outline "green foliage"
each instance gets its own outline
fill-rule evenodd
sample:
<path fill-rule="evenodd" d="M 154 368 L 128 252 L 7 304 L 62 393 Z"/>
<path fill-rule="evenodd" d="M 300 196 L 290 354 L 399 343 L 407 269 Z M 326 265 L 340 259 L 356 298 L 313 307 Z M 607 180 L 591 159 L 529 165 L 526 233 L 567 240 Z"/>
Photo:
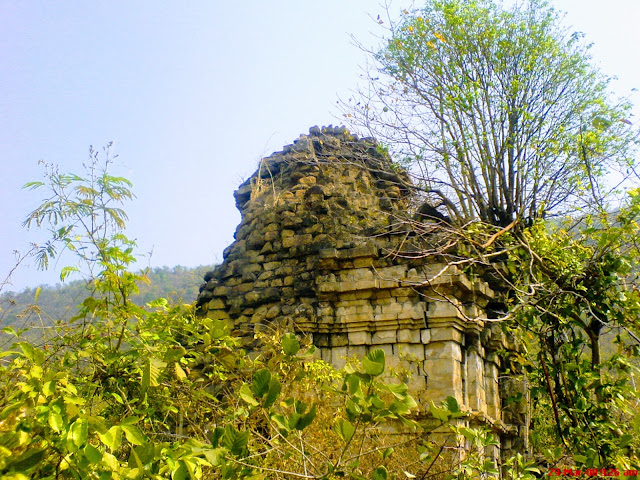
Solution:
<path fill-rule="evenodd" d="M 384 371 L 385 365 L 385 356 L 383 351 L 379 349 L 375 349 L 368 353 L 363 360 L 363 365 L 365 370 L 368 375 L 375 376 L 381 375 Z"/>
<path fill-rule="evenodd" d="M 196 323 L 191 306 L 169 307 L 163 298 L 142 308 L 130 301 L 144 277 L 130 272 L 129 267 L 134 262 L 133 243 L 121 233 L 127 215 L 114 205 L 132 197 L 129 181 L 108 174 L 109 159 L 102 168 L 98 166 L 96 154 L 92 149 L 88 177 L 61 174 L 47 166 L 47 181 L 28 184 L 28 188 L 49 188 L 49 196 L 40 207 L 30 214 L 26 225 L 48 225 L 53 239 L 37 252 L 40 266 L 46 267 L 60 243 L 80 260 L 78 266 L 63 269 L 62 278 L 74 270 L 89 277 L 90 295 L 78 306 L 76 314 L 69 322 L 56 327 L 56 337 L 40 348 L 25 342 L 16 342 L 14 350 L 5 352 L 0 387 L 0 447 L 3 452 L 0 473 L 5 476 L 31 478 L 199 478 L 215 456 L 215 450 L 196 437 L 180 441 L 169 441 L 178 421 L 178 437 L 182 437 L 183 418 L 188 402 L 206 398 L 206 392 L 200 388 L 193 397 L 183 389 L 197 384 L 185 374 L 213 352 L 227 351 L 237 344 L 217 325 Z M 191 347 L 206 337 L 207 346 L 197 351 Z M 223 377 L 226 368 L 221 363 L 213 373 Z M 210 414 L 211 402 L 198 413 Z"/>
<path fill-rule="evenodd" d="M 1 475 L 24 475 L 28 478 L 102 478 L 107 475 L 117 478 L 164 478 L 163 469 L 174 475 L 183 463 L 191 464 L 196 470 L 208 463 L 204 458 L 200 442 L 193 441 L 181 446 L 164 442 L 152 442 L 140 428 L 154 420 L 148 409 L 152 402 L 146 395 L 135 399 L 132 394 L 141 392 L 128 382 L 114 383 L 99 391 L 100 379 L 94 380 L 86 376 L 92 370 L 89 362 L 84 368 L 76 364 L 75 369 L 68 361 L 79 353 L 75 350 L 53 354 L 19 341 L 15 346 L 21 349 L 8 352 L 13 357 L 8 365 L 2 365 L 2 409 L 0 413 L 0 448 L 3 452 L 0 468 Z M 84 356 L 87 362 L 106 360 Z M 156 449 L 152 456 L 148 455 L 149 449 Z"/>
<path fill-rule="evenodd" d="M 609 79 L 593 66 L 587 46 L 579 34 L 572 34 L 562 27 L 561 16 L 544 0 L 529 0 L 508 6 L 494 0 L 427 0 L 424 7 L 404 14 L 399 21 L 390 23 L 388 40 L 380 51 L 372 53 L 376 65 L 369 78 L 370 84 L 347 110 L 346 117 L 389 143 L 398 158 L 411 159 L 423 190 L 434 203 L 446 206 L 450 217 L 463 224 L 475 218 L 489 224 L 506 226 L 515 218 L 538 218 L 550 212 L 593 204 L 602 205 L 601 180 L 610 168 L 624 168 L 633 163 L 637 133 L 629 127 L 630 104 L 625 101 L 614 102 L 608 88 Z"/>
<path fill-rule="evenodd" d="M 50 171 L 49 181 L 31 187 L 53 189 L 50 197 L 29 217 L 40 226 L 52 222 L 54 240 L 43 254 L 49 262 L 58 242 L 77 253 L 80 261 L 72 270 L 88 276 L 90 288 L 71 320 L 57 324 L 52 337 L 34 345 L 14 331 L 15 344 L 0 354 L 0 475 L 4 478 L 191 478 L 332 478 L 375 479 L 441 475 L 451 479 L 498 478 L 498 466 L 489 452 L 498 444 L 492 432 L 468 427 L 468 414 L 453 397 L 428 405 L 428 422 L 417 422 L 413 415 L 417 407 L 406 386 L 390 377 L 383 350 L 374 349 L 339 373 L 315 357 L 315 348 L 294 333 L 257 334 L 264 348 L 248 356 L 226 322 L 195 316 L 192 305 L 173 305 L 162 297 L 138 306 L 132 300 L 145 276 L 131 272 L 134 245 L 122 232 L 124 212 L 116 208 L 116 218 L 110 218 L 105 207 L 131 197 L 122 178 L 109 176 L 105 169 L 92 168 L 87 178 Z M 525 376 L 538 412 L 532 441 L 552 466 L 569 460 L 575 465 L 638 468 L 640 418 L 635 407 L 640 297 L 635 280 L 638 251 L 637 221 L 640 215 L 640 191 L 631 191 L 629 203 L 616 214 L 582 219 L 583 229 L 552 229 L 542 223 L 500 238 L 504 261 L 499 267 L 510 287 L 505 298 L 514 322 L 503 325 L 524 340 L 523 349 L 506 359 L 512 374 Z M 532 461 L 517 454 L 501 465 L 507 478 L 531 479 L 539 473 Z M 615 351 L 603 355 L 599 345 L 607 331 L 616 333 Z M 444 460 L 443 451 L 465 447 L 468 455 Z M 470 225 L 470 237 L 490 234 L 491 229 Z M 401 431 L 401 440 L 381 435 L 382 427 Z M 561 446 L 539 448 L 550 440 Z M 58 201 L 62 193 L 69 203 Z"/>
<path fill-rule="evenodd" d="M 287 355 L 294 355 L 298 352 L 300 348 L 300 344 L 295 335 L 290 333 L 284 336 L 282 342 L 283 351 Z"/>
<path fill-rule="evenodd" d="M 74 272 L 87 276 L 90 288 L 71 319 L 55 324 L 55 334 L 34 344 L 22 340 L 20 332 L 9 331 L 17 341 L 0 356 L 0 475 L 4 478 L 192 478 L 283 478 L 293 475 L 314 478 L 389 478 L 388 464 L 394 459 L 395 448 L 378 445 L 378 426 L 391 421 L 417 431 L 417 425 L 407 417 L 416 406 L 405 385 L 386 381 L 384 351 L 374 350 L 363 359 L 361 368 L 339 373 L 314 357 L 314 350 L 293 334 L 262 336 L 264 347 L 258 356 L 246 356 L 224 322 L 210 319 L 196 319 L 192 305 L 174 305 L 162 297 L 140 306 L 131 301 L 145 277 L 129 271 L 135 260 L 134 245 L 122 232 L 126 216 L 123 210 L 112 206 L 132 197 L 127 180 L 112 175 L 96 164 L 98 156 L 93 151 L 87 177 L 60 174 L 49 167 L 45 182 L 29 183 L 28 188 L 51 190 L 43 205 L 30 214 L 27 224 L 49 225 L 53 240 L 38 252 L 41 266 L 48 265 L 61 244 L 80 260 L 76 266 L 63 269 L 63 277 Z"/>
<path fill-rule="evenodd" d="M 640 297 L 637 287 L 638 237 L 637 220 L 640 213 L 638 191 L 631 191 L 628 204 L 615 215 L 604 213 L 597 217 L 584 217 L 581 229 L 550 228 L 540 223 L 524 233 L 518 248 L 511 249 L 507 265 L 514 287 L 511 292 L 510 305 L 516 321 L 514 333 L 524 340 L 522 355 L 513 358 L 512 362 L 519 365 L 531 386 L 532 401 L 539 407 L 533 438 L 547 443 L 550 438 L 562 445 L 561 452 L 546 452 L 549 462 L 560 462 L 564 454 L 571 456 L 576 464 L 591 467 L 615 465 L 619 468 L 635 468 L 640 463 L 638 437 L 628 426 L 638 424 L 636 380 L 639 372 Z M 610 348 L 602 348 L 606 341 Z"/>
<path fill-rule="evenodd" d="M 640 344 L 640 291 L 638 284 L 640 192 L 631 190 L 626 206 L 606 195 L 607 174 L 618 169 L 628 182 L 635 161 L 638 133 L 629 128 L 630 103 L 615 99 L 609 90 L 609 79 L 592 64 L 588 44 L 562 26 L 560 15 L 544 0 L 504 3 L 491 0 L 426 0 L 425 5 L 390 24 L 388 41 L 373 56 L 377 63 L 367 88 L 346 116 L 384 140 L 396 157 L 411 160 L 422 192 L 434 206 L 446 208 L 453 222 L 443 228 L 414 228 L 425 262 L 449 259 L 470 276 L 485 279 L 498 294 L 488 321 L 499 322 L 507 334 L 520 341 L 520 350 L 504 357 L 508 375 L 522 379 L 520 391 L 513 392 L 513 405 L 530 402 L 528 409 L 534 410 L 531 439 L 537 456 L 552 465 L 635 468 L 639 465 L 637 390 Z M 470 455 L 457 473 L 462 479 L 494 474 L 480 462 L 482 455 Z M 505 463 L 514 478 L 532 478 L 536 473 L 524 458 L 514 456 Z M 430 405 L 432 417 L 447 422 L 455 406 Z M 481 445 L 487 435 L 458 430 L 472 444 Z M 542 221 L 551 214 L 572 213 L 566 223 Z"/>
<path fill-rule="evenodd" d="M 27 288 L 20 292 L 4 292 L 0 294 L 0 328 L 21 332 L 21 337 L 35 343 L 42 341 L 57 323 L 67 323 L 76 313 L 75 306 L 91 293 L 91 283 L 81 279 L 70 281 L 68 277 L 62 285 Z M 130 297 L 133 304 L 141 307 L 160 298 L 166 298 L 176 302 L 191 302 L 195 300 L 204 274 L 213 268 L 212 266 L 202 266 L 191 268 L 177 266 L 175 267 L 159 267 L 147 269 L 140 273 L 143 277 L 143 281 L 138 283 L 139 292 Z M 12 336 L 0 333 L 0 345 L 10 345 Z"/>

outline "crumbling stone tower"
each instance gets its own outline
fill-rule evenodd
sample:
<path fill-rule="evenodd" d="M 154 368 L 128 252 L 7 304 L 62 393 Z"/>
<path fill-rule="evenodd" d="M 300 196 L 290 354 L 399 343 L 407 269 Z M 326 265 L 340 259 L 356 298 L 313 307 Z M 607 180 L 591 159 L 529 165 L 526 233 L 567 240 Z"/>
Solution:
<path fill-rule="evenodd" d="M 503 448 L 511 449 L 513 440 L 521 437 L 524 421 L 521 413 L 502 408 L 509 386 L 498 377 L 501 367 L 498 352 L 509 347 L 498 326 L 481 320 L 494 293 L 485 282 L 470 279 L 453 266 L 397 254 L 410 231 L 405 220 L 412 200 L 407 175 L 394 169 L 388 156 L 372 138 L 359 139 L 342 128 L 313 128 L 282 151 L 262 160 L 256 172 L 235 191 L 236 204 L 242 215 L 233 243 L 224 251 L 224 262 L 207 275 L 197 303 L 202 315 L 229 322 L 249 346 L 257 330 L 279 325 L 310 336 L 324 360 L 340 368 L 350 356 L 362 357 L 371 347 L 385 350 L 388 364 L 405 372 L 410 391 L 424 409 L 430 399 L 439 402 L 451 394 L 470 412 L 469 424 L 489 426 L 502 438 Z"/>

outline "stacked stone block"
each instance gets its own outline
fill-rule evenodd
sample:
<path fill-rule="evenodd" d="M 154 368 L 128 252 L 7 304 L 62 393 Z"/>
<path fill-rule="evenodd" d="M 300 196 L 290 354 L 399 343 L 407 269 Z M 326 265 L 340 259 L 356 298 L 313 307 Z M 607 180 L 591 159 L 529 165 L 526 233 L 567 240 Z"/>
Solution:
<path fill-rule="evenodd" d="M 223 263 L 207 274 L 197 302 L 201 315 L 228 322 L 249 348 L 259 348 L 254 333 L 271 328 L 290 329 L 311 337 L 322 358 L 340 369 L 350 357 L 361 357 L 374 347 L 386 351 L 387 364 L 399 371 L 425 412 L 431 400 L 439 402 L 450 395 L 471 412 L 470 423 L 489 426 L 505 438 L 518 430 L 502 420 L 516 418 L 503 413 L 499 375 L 501 367 L 498 351 L 509 347 L 498 326 L 486 321 L 484 309 L 495 294 L 483 281 L 472 281 L 454 266 L 427 262 L 420 258 L 408 258 L 395 254 L 412 233 L 410 222 L 405 222 L 412 202 L 409 177 L 394 167 L 386 154 L 372 138 L 360 139 L 342 128 L 313 128 L 290 145 L 262 160 L 256 172 L 235 191 L 236 204 L 242 215 L 233 243 L 225 250 Z"/>

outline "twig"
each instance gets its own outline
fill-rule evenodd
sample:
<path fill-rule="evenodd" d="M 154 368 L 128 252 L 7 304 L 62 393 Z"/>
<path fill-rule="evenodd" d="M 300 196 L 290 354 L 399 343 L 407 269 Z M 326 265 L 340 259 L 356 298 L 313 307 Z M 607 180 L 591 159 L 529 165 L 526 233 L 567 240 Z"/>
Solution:
<path fill-rule="evenodd" d="M 517 219 L 514 219 L 511 223 L 496 233 L 492 235 L 486 243 L 482 245 L 482 248 L 486 249 L 487 248 L 500 236 L 512 229 L 517 223 Z"/>

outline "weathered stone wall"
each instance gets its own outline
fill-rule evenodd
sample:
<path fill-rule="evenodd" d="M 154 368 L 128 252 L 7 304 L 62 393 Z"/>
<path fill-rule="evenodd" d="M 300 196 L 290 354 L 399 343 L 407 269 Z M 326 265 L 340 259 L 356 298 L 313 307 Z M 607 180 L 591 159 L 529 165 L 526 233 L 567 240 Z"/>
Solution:
<path fill-rule="evenodd" d="M 207 275 L 197 303 L 203 316 L 229 321 L 250 347 L 256 331 L 277 325 L 311 336 L 323 359 L 340 368 L 350 356 L 363 356 L 371 347 L 384 349 L 388 364 L 400 370 L 419 404 L 425 409 L 430 399 L 438 402 L 450 395 L 471 412 L 470 423 L 488 425 L 503 437 L 505 447 L 510 438 L 518 438 L 522 417 L 504 409 L 501 393 L 507 391 L 498 374 L 502 371 L 498 351 L 510 348 L 498 326 L 483 322 L 485 308 L 495 295 L 488 285 L 478 280 L 472 281 L 455 267 L 397 254 L 412 232 L 404 221 L 412 201 L 405 174 L 395 171 L 386 155 L 373 139 L 359 139 L 342 128 L 313 128 L 284 149 L 262 160 L 257 171 L 235 193 L 236 203 L 242 215 L 233 244 L 224 251 L 224 262 Z"/>

